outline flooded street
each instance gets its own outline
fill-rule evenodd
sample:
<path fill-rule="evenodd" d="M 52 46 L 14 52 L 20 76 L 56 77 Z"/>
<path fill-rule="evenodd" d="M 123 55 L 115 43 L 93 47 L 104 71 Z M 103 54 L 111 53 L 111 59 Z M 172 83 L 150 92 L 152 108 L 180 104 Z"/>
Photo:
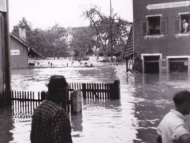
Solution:
<path fill-rule="evenodd" d="M 120 81 L 121 100 L 106 101 L 102 100 L 92 101 L 83 100 L 82 112 L 75 115 L 71 115 L 70 118 L 72 126 L 72 138 L 74 143 L 103 143 L 107 142 L 112 143 L 155 143 L 157 135 L 155 130 L 162 117 L 173 107 L 172 97 L 175 92 L 185 89 L 190 90 L 190 77 L 185 73 L 157 74 L 126 74 L 125 63 L 117 65 L 109 65 L 98 67 L 87 68 L 83 67 L 79 68 L 72 67 L 58 68 L 42 68 L 28 69 L 12 70 L 11 84 L 12 90 L 23 91 L 23 90 L 30 91 L 38 91 L 47 90 L 46 84 L 51 75 L 60 74 L 65 76 L 68 82 L 86 82 L 101 83 L 112 82 L 119 79 Z M 30 143 L 30 134 L 31 118 L 16 117 L 12 115 L 12 109 L 1 109 L 0 120 L 0 143 Z M 189 126 L 190 124 L 190 119 L 188 116 Z"/>

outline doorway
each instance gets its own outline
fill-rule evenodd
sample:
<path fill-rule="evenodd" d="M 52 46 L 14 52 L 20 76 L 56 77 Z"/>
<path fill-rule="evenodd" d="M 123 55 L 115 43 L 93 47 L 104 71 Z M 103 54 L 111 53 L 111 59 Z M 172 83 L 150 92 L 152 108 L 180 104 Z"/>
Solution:
<path fill-rule="evenodd" d="M 159 73 L 159 62 L 160 56 L 145 56 L 144 59 L 144 73 Z"/>

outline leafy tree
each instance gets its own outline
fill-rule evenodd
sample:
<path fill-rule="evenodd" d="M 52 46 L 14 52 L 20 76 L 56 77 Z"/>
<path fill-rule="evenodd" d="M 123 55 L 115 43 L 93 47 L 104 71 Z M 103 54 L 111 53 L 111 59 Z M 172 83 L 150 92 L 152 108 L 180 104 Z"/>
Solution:
<path fill-rule="evenodd" d="M 34 49 L 46 57 L 48 56 L 46 53 L 46 48 L 48 44 L 49 46 L 49 41 L 48 41 L 46 36 L 46 32 L 40 29 L 35 29 L 31 32 L 31 36 L 30 47 L 34 48 Z"/>
<path fill-rule="evenodd" d="M 31 24 L 24 18 L 23 17 L 21 21 L 19 21 L 18 25 L 14 26 L 12 33 L 18 37 L 19 37 L 19 28 L 22 27 L 26 28 L 26 41 L 30 48 L 34 48 L 34 49 L 45 57 L 49 56 L 52 57 L 60 57 L 64 56 L 65 57 L 69 56 L 69 53 L 68 44 L 66 40 L 66 38 L 67 34 L 65 29 L 57 24 L 47 30 L 36 29 L 32 30 Z"/>
<path fill-rule="evenodd" d="M 48 54 L 48 55 L 54 57 L 63 57 L 61 56 L 65 57 L 69 56 L 69 53 L 70 49 L 68 48 L 68 44 L 66 38 L 67 40 L 67 34 L 68 36 L 66 29 L 62 27 L 61 27 L 57 24 L 55 25 L 46 32 L 46 36 L 49 43 L 47 47 L 46 46 L 46 51 L 50 52 Z"/>
<path fill-rule="evenodd" d="M 13 34 L 18 37 L 19 37 L 19 28 L 23 27 L 26 28 L 26 42 L 29 43 L 29 41 L 30 37 L 29 39 L 31 32 L 32 28 L 31 23 L 30 23 L 26 20 L 27 19 L 23 17 L 21 21 L 19 21 L 18 25 L 14 26 L 13 29 L 12 34 Z"/>
<path fill-rule="evenodd" d="M 130 25 L 130 23 L 126 21 L 121 19 L 117 14 L 115 14 L 111 17 L 106 16 L 100 12 L 96 6 L 92 8 L 91 9 L 84 12 L 84 16 L 90 21 L 90 27 L 91 27 L 95 30 L 94 37 L 97 47 L 100 48 L 100 54 L 107 56 L 113 55 L 114 52 L 124 50 L 124 48 L 126 44 L 126 40 L 129 33 L 128 28 Z"/>
<path fill-rule="evenodd" d="M 73 38 L 70 45 L 74 53 L 74 57 L 84 58 L 85 56 L 93 53 L 92 48 L 94 47 L 95 43 L 94 38 L 93 40 L 92 29 L 89 27 L 82 27 L 78 28 L 73 28 L 72 30 L 72 34 Z"/>

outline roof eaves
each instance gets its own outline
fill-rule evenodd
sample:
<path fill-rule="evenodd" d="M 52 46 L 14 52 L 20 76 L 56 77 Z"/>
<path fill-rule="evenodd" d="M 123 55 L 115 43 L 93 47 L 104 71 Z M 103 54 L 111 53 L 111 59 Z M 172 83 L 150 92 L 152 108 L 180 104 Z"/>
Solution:
<path fill-rule="evenodd" d="M 44 57 L 34 49 L 32 48 L 29 49 L 31 50 L 39 56 L 42 57 Z"/>
<path fill-rule="evenodd" d="M 14 38 L 16 40 L 22 44 L 27 47 L 29 47 L 25 41 L 24 43 L 24 41 L 13 34 L 10 34 L 10 36 Z"/>

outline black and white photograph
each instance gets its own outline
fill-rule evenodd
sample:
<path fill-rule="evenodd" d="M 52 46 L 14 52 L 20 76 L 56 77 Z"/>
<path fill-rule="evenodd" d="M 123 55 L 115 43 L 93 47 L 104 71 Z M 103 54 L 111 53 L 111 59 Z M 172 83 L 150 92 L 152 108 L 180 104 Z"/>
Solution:
<path fill-rule="evenodd" d="M 190 28 L 190 0 L 53 0 L 0 0 L 0 143 L 190 143 Z"/>

